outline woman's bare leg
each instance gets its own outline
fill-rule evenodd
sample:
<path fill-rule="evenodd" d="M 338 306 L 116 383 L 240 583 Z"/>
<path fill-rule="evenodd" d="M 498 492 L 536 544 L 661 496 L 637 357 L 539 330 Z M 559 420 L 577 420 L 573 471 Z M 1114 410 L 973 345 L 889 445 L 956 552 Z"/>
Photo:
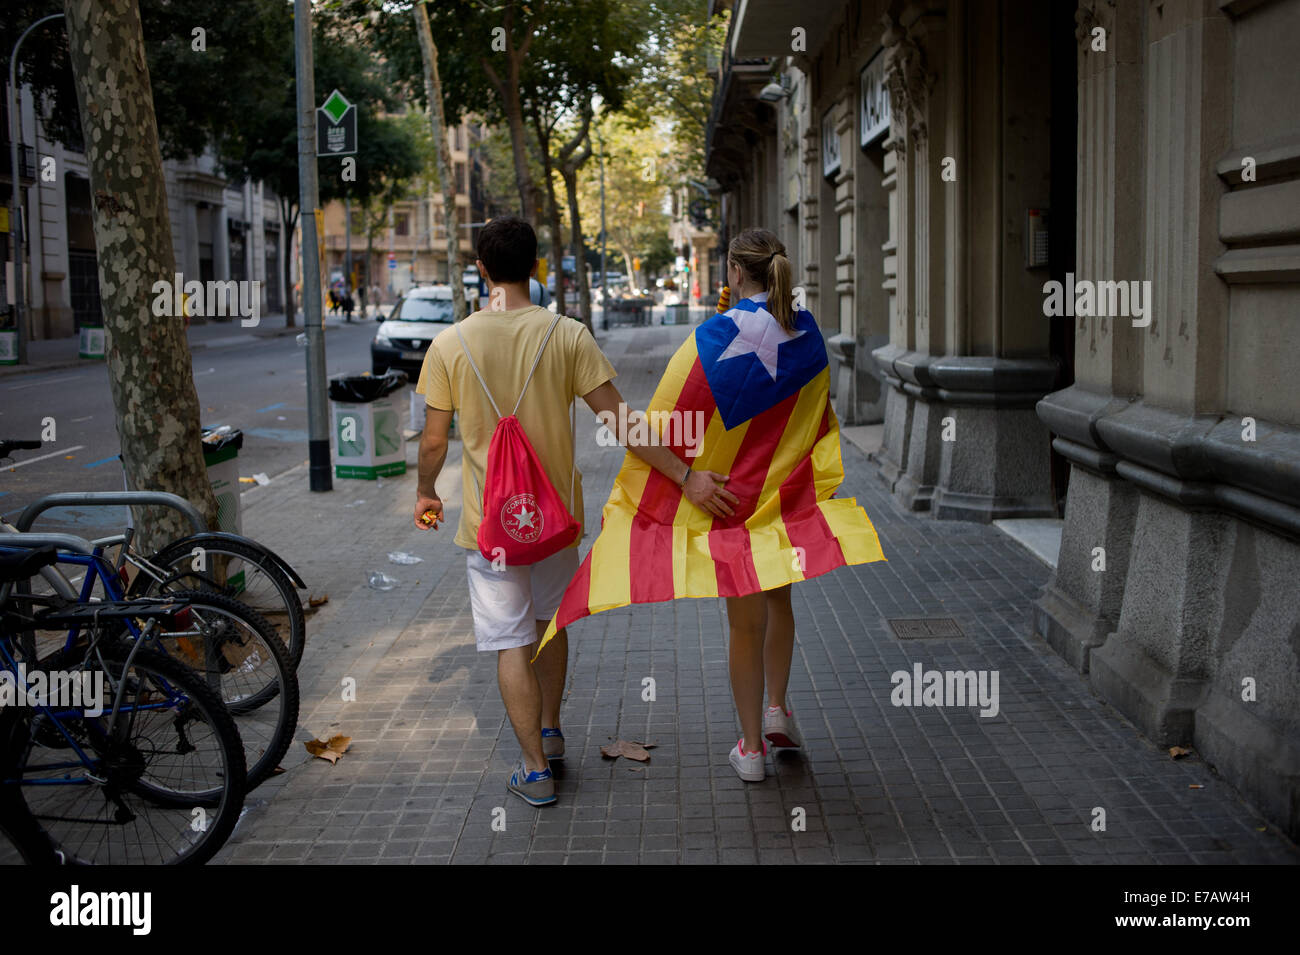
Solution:
<path fill-rule="evenodd" d="M 765 592 L 766 612 L 766 625 L 764 647 L 764 667 L 768 707 L 775 706 L 786 709 L 786 696 L 791 668 L 795 630 L 791 602 L 791 586 Z"/>
<path fill-rule="evenodd" d="M 762 718 L 764 675 L 764 650 L 767 604 L 763 594 L 759 593 L 736 598 L 727 598 L 727 613 L 730 633 L 729 654 L 729 668 L 733 694 L 744 736 L 744 749 L 748 752 L 762 751 Z"/>

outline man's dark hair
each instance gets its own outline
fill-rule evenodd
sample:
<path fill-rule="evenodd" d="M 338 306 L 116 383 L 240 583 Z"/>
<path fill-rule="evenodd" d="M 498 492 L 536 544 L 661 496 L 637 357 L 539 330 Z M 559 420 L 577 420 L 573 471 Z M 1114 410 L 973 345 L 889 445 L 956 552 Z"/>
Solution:
<path fill-rule="evenodd" d="M 482 228 L 477 242 L 477 254 L 492 280 L 497 284 L 527 282 L 536 261 L 537 253 L 537 239 L 533 227 L 524 219 L 514 216 L 495 217 Z"/>

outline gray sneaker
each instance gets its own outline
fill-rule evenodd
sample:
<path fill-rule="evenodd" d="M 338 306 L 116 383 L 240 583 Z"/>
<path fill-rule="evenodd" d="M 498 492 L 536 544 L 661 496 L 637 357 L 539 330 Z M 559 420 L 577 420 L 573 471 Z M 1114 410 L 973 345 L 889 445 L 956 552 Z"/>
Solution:
<path fill-rule="evenodd" d="M 565 751 L 565 743 L 563 733 L 557 728 L 542 728 L 541 733 L 544 754 L 548 760 L 563 759 Z"/>
<path fill-rule="evenodd" d="M 549 805 L 556 802 L 553 777 L 549 768 L 539 772 L 527 770 L 522 756 L 508 778 L 507 787 L 509 791 L 517 795 L 529 804 L 535 807 Z"/>

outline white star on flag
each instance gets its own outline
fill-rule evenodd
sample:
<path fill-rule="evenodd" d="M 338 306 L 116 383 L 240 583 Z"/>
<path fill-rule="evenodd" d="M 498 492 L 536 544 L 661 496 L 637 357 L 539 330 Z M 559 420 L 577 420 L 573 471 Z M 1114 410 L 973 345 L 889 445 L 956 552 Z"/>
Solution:
<path fill-rule="evenodd" d="M 532 528 L 534 514 L 528 511 L 526 506 L 521 505 L 521 510 L 514 515 L 520 528 Z"/>
<path fill-rule="evenodd" d="M 736 309 L 730 310 L 726 314 L 738 328 L 738 334 L 719 357 L 718 361 L 754 353 L 774 382 L 777 378 L 778 350 L 780 345 L 793 340 L 805 334 L 805 330 L 796 330 L 790 333 L 784 331 L 771 313 L 761 306 L 753 312 Z"/>

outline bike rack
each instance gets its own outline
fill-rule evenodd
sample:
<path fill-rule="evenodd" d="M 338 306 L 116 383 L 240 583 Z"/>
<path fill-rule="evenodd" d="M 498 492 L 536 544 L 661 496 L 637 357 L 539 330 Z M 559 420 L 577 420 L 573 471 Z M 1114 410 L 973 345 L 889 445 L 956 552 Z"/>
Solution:
<path fill-rule="evenodd" d="M 63 492 L 48 494 L 29 504 L 15 521 L 15 525 L 20 532 L 28 531 L 39 514 L 54 507 L 78 506 L 131 506 L 150 505 L 170 507 L 181 512 L 190 522 L 196 534 L 208 531 L 207 524 L 198 510 L 191 502 L 177 495 L 165 492 L 139 491 L 111 491 L 107 492 Z"/>
<path fill-rule="evenodd" d="M 20 532 L 16 534 L 0 534 L 0 547 L 10 547 L 31 548 L 49 545 L 86 556 L 94 556 L 94 546 L 87 540 L 75 535 L 60 533 Z"/>

